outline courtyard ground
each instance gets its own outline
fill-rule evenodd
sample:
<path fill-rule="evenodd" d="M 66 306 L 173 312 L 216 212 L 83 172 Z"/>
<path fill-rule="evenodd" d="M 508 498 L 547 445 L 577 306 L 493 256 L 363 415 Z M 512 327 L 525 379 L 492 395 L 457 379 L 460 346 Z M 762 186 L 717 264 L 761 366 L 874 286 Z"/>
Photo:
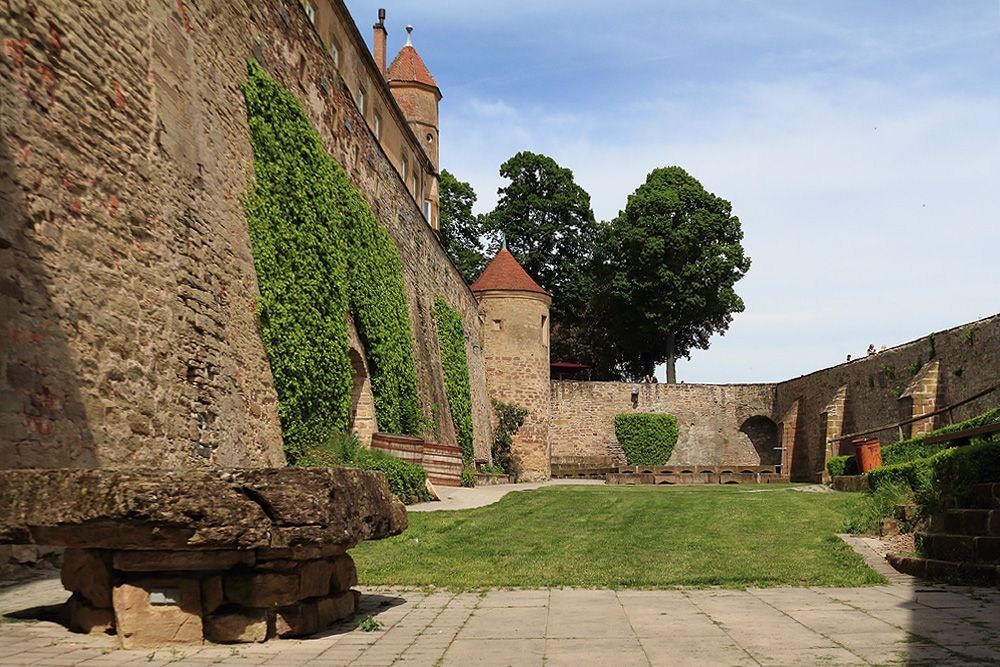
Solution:
<path fill-rule="evenodd" d="M 362 609 L 358 617 L 307 639 L 232 646 L 179 646 L 172 649 L 128 651 L 116 649 L 114 637 L 77 635 L 46 619 L 67 596 L 56 576 L 0 587 L 0 664 L 97 667 L 127 665 L 307 665 L 311 666 L 458 665 L 616 665 L 907 665 L 951 665 L 994 664 L 1000 653 L 1000 590 L 930 585 L 893 572 L 864 539 L 849 538 L 849 543 L 891 581 L 888 585 L 859 588 L 781 587 L 740 590 L 706 589 L 648 591 L 564 588 L 499 590 L 459 593 L 440 590 L 362 587 Z M 370 615 L 376 630 L 365 632 L 357 623 Z"/>

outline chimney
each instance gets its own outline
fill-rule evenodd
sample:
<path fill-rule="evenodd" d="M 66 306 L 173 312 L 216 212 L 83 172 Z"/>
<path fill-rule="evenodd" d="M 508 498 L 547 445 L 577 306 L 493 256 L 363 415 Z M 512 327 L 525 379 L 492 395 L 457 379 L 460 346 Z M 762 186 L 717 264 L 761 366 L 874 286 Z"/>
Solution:
<path fill-rule="evenodd" d="M 384 79 L 386 72 L 386 50 L 387 32 L 384 23 L 386 13 L 384 8 L 378 9 L 378 22 L 373 26 L 374 30 L 374 59 L 380 71 Z"/>

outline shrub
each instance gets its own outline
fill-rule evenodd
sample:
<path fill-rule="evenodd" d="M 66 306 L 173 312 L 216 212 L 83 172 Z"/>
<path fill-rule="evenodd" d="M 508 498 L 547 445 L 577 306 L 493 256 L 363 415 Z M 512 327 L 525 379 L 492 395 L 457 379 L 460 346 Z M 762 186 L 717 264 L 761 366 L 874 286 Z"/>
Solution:
<path fill-rule="evenodd" d="M 983 414 L 965 421 L 942 428 L 925 435 L 897 442 L 881 449 L 883 465 L 891 465 L 928 457 L 948 449 L 951 445 L 947 442 L 929 445 L 924 444 L 924 440 L 930 437 L 1000 422 L 1000 406 Z"/>
<path fill-rule="evenodd" d="M 459 312 L 449 307 L 441 295 L 435 295 L 435 305 L 434 314 L 437 325 L 446 393 L 457 439 L 462 449 L 463 461 L 467 466 L 474 460 L 472 411 L 468 364 L 465 349 L 465 339 L 462 319 Z"/>
<path fill-rule="evenodd" d="M 1000 482 L 1000 437 L 963 447 L 951 448 L 926 458 L 874 469 L 868 473 L 869 486 L 873 491 L 887 484 L 904 484 L 916 492 L 921 503 L 936 508 L 960 505 L 969 500 L 972 485 L 980 483 Z"/>
<path fill-rule="evenodd" d="M 406 504 L 433 500 L 426 487 L 427 473 L 421 466 L 398 459 L 378 450 L 370 450 L 362 447 L 355 434 L 333 429 L 323 441 L 297 458 L 295 465 L 301 467 L 337 466 L 380 471 L 385 475 L 390 491 Z"/>
<path fill-rule="evenodd" d="M 475 487 L 475 482 L 476 482 L 474 469 L 466 465 L 464 465 L 461 472 L 461 486 L 470 488 Z"/>
<path fill-rule="evenodd" d="M 847 455 L 831 458 L 827 463 L 827 470 L 832 477 L 851 475 L 857 475 L 858 471 L 854 455 Z"/>
<path fill-rule="evenodd" d="M 527 409 L 521 407 L 516 403 L 505 403 L 493 398 L 492 403 L 497 419 L 497 425 L 494 431 L 492 447 L 492 457 L 494 465 L 499 466 L 503 472 L 509 475 L 516 475 L 518 471 L 511 449 L 513 438 L 523 424 L 524 420 L 528 413 Z"/>
<path fill-rule="evenodd" d="M 675 416 L 662 414 L 620 414 L 615 417 L 615 435 L 624 452 L 628 465 L 665 465 L 671 454 L 678 438 L 677 420 Z"/>

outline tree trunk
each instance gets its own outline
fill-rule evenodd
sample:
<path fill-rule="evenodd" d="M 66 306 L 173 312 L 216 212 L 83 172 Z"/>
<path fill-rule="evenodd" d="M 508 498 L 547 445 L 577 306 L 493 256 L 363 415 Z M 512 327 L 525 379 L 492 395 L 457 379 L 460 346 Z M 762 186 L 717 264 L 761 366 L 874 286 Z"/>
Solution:
<path fill-rule="evenodd" d="M 667 348 L 666 361 L 666 382 L 671 384 L 676 383 L 675 354 L 675 338 L 673 333 L 667 334 L 666 344 Z"/>

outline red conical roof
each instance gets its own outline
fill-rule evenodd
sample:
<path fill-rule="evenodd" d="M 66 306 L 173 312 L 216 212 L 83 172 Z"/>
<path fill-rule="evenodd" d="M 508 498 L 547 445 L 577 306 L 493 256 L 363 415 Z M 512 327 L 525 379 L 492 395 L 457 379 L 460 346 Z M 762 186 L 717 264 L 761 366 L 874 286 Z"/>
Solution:
<path fill-rule="evenodd" d="M 388 81 L 416 82 L 437 88 L 437 85 L 426 66 L 409 41 L 397 55 L 387 70 L 386 77 Z"/>
<path fill-rule="evenodd" d="M 502 249 L 485 269 L 481 275 L 469 288 L 474 292 L 480 292 L 492 290 L 517 291 L 533 292 L 548 295 L 525 271 L 508 250 Z"/>

